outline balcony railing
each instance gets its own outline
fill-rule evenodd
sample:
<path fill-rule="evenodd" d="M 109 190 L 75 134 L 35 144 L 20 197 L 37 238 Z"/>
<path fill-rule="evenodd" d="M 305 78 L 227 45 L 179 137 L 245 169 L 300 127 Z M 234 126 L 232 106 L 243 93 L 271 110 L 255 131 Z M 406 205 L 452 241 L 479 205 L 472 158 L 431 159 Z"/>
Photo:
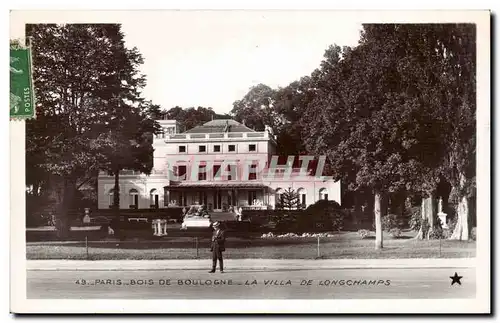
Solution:
<path fill-rule="evenodd" d="M 258 132 L 236 133 L 230 133 L 232 132 L 224 133 L 213 133 L 201 134 L 197 133 L 189 134 L 173 134 L 165 136 L 165 140 L 182 140 L 205 139 L 222 139 L 245 138 L 272 138 L 267 131 L 265 132 Z"/>
<path fill-rule="evenodd" d="M 144 174 L 140 172 L 132 170 L 121 170 L 119 174 L 121 176 L 138 176 Z M 152 169 L 150 175 L 165 175 L 168 173 L 164 170 L 160 170 Z M 102 171 L 99 174 L 99 176 L 111 176 L 113 175 L 109 175 L 109 173 Z"/>

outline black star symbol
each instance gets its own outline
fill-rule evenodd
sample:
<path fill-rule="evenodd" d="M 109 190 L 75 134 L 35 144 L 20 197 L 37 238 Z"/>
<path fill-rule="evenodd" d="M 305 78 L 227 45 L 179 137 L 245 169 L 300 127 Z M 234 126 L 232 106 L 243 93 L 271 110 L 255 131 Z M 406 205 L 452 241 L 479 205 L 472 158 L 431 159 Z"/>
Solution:
<path fill-rule="evenodd" d="M 457 276 L 459 275 L 455 272 L 454 276 L 450 276 L 450 277 L 452 280 L 451 285 L 455 285 L 453 284 L 458 283 L 460 286 L 461 284 L 460 279 L 464 276 Z"/>

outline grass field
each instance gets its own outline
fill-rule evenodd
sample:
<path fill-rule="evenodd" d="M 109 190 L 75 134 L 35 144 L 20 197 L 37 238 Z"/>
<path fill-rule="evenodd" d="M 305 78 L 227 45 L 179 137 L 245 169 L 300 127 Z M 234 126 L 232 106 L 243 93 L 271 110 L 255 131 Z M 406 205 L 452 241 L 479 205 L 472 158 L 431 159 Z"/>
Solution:
<path fill-rule="evenodd" d="M 62 242 L 27 242 L 27 259 L 76 259 L 107 260 L 130 259 L 141 260 L 210 258 L 209 238 L 179 237 L 165 237 L 160 240 L 154 241 L 92 241 L 88 243 L 88 257 L 85 242 L 72 241 Z M 399 239 L 384 238 L 384 249 L 375 251 L 375 243 L 373 239 L 362 239 L 354 232 L 343 232 L 329 238 L 320 238 L 319 251 L 319 257 L 327 259 L 362 259 L 385 258 L 457 258 L 476 257 L 476 241 L 466 241 L 434 240 L 424 241 L 412 239 L 411 232 Z M 253 238 L 237 238 L 229 237 L 226 242 L 226 248 L 225 257 L 232 259 L 250 258 L 273 259 L 313 259 L 318 257 L 318 242 L 316 238 L 273 238 L 269 239 Z"/>

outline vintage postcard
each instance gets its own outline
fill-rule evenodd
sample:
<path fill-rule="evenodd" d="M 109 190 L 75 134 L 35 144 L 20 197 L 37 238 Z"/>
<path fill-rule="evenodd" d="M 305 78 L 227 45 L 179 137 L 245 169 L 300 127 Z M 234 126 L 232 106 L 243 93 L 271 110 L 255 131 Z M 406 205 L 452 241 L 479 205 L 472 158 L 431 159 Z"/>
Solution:
<path fill-rule="evenodd" d="M 121 11 L 12 11 L 10 16 L 11 312 L 22 313 L 490 313 L 490 11 L 189 11 Z"/>

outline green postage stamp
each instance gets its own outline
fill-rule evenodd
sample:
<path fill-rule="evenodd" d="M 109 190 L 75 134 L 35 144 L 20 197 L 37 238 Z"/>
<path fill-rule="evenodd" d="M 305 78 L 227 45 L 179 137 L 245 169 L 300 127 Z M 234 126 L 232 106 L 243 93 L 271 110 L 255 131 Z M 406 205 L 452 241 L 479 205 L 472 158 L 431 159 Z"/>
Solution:
<path fill-rule="evenodd" d="M 24 119 L 33 118 L 35 115 L 35 103 L 32 78 L 32 72 L 31 53 L 29 48 L 11 47 L 10 50 L 10 119 Z"/>

